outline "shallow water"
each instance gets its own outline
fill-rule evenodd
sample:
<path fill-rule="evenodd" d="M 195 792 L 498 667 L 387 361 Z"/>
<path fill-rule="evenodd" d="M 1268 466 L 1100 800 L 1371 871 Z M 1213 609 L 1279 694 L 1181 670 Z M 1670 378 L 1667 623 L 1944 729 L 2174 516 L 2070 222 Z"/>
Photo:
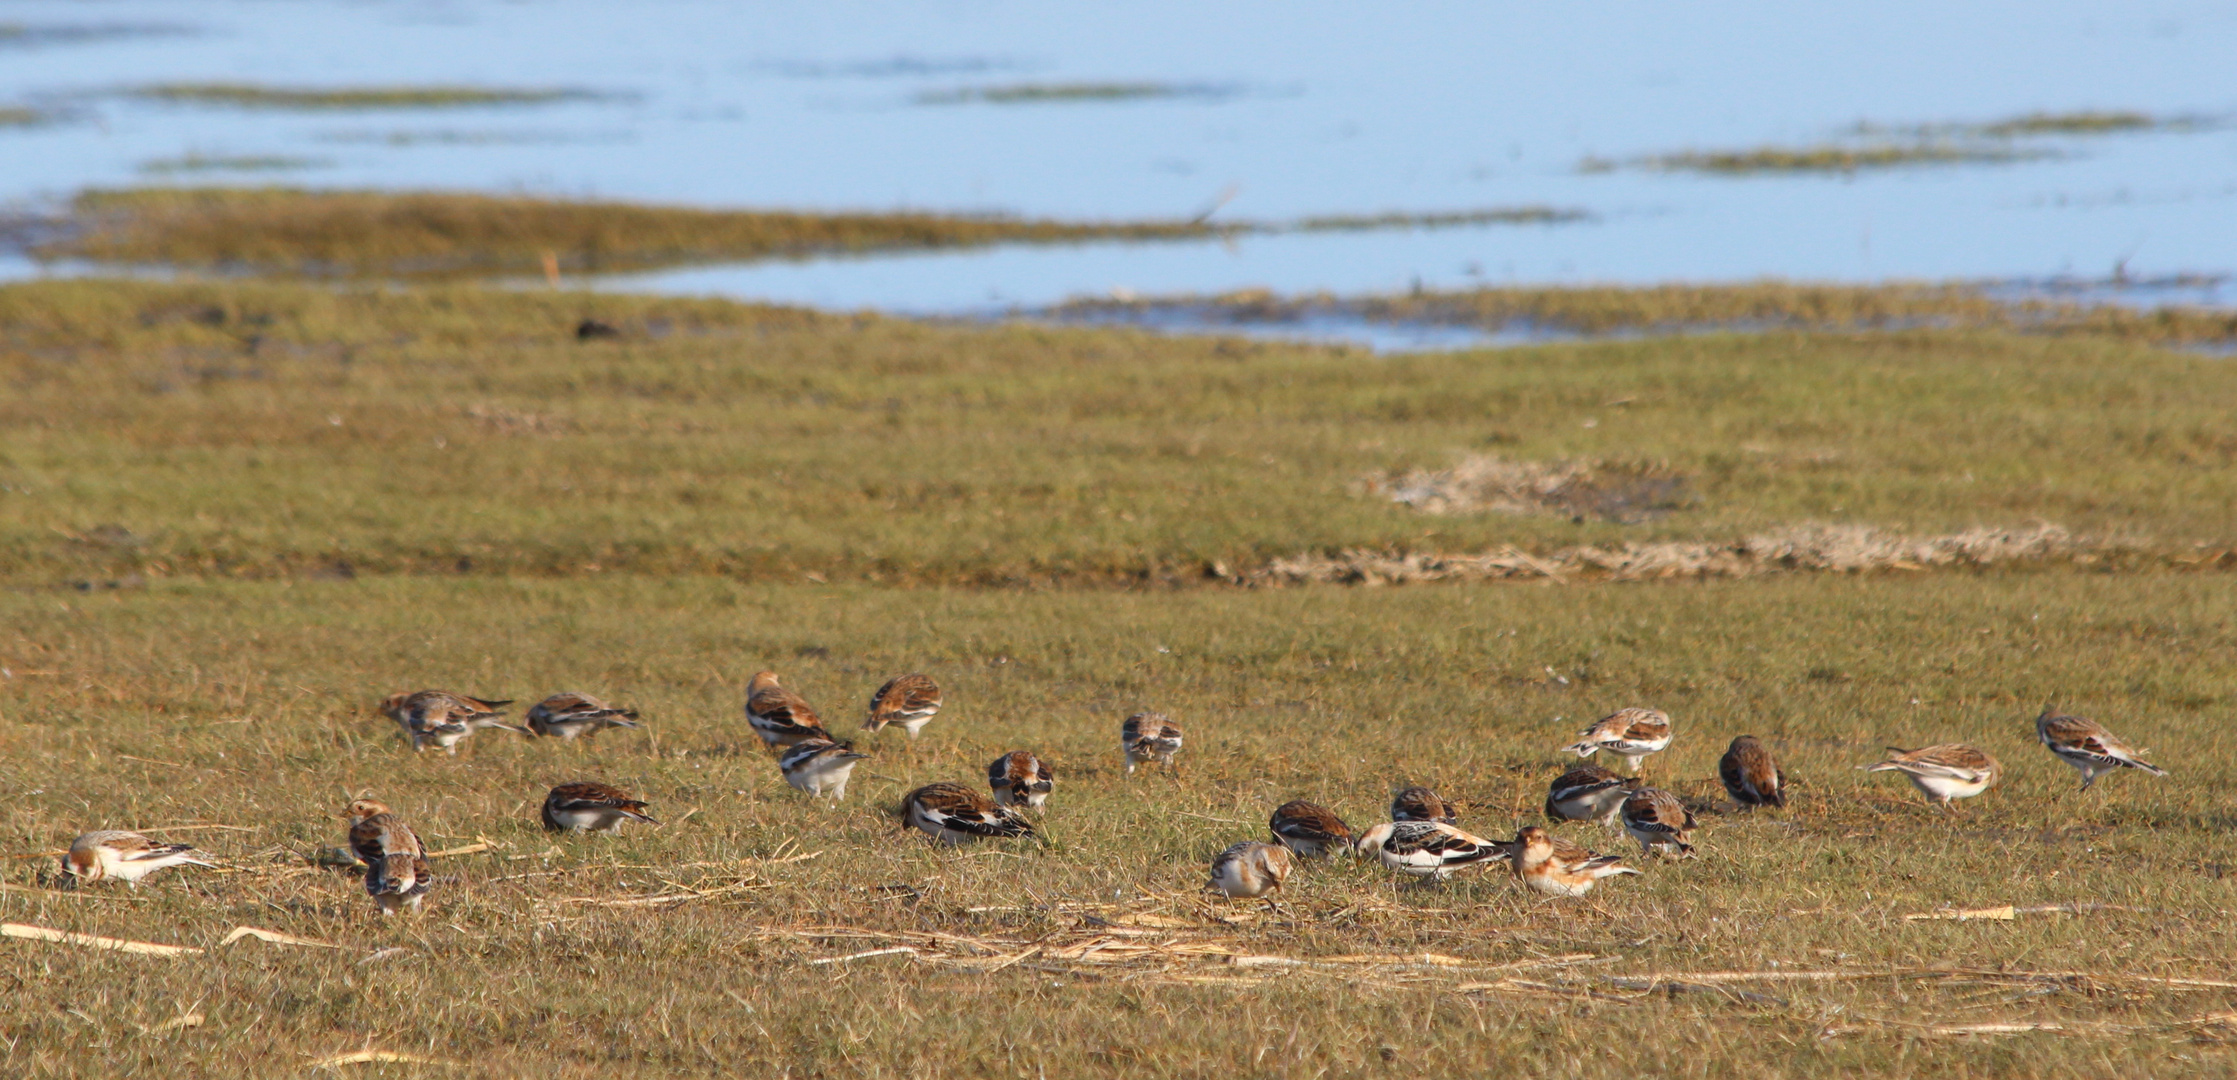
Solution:
<path fill-rule="evenodd" d="M 2210 118 L 2237 116 L 2237 7 L 2199 2 L 1942 4 L 1910 0 L 1841 9 L 1753 1 L 1704 8 L 1630 0 L 1588 5 L 1234 3 L 1213 8 L 1159 0 L 1096 9 L 1006 2 L 835 2 L 800 10 L 699 0 L 622 5 L 576 0 L 366 3 L 14 0 L 0 20 L 41 32 L 0 39 L 0 103 L 57 109 L 60 122 L 0 130 L 0 201 L 57 200 L 88 184 L 261 183 L 519 191 L 732 206 L 1005 211 L 1072 218 L 1187 217 L 1219 202 L 1222 217 L 1278 221 L 1316 214 L 1542 205 L 1590 211 L 1586 223 L 1248 237 L 1230 244 L 1102 245 L 817 260 L 639 275 L 611 287 L 704 292 L 925 313 L 1038 305 L 1080 294 L 1453 288 L 1479 284 L 1753 279 L 2091 279 L 2237 271 L 2237 126 L 2026 140 L 2048 159 L 1829 175 L 1702 176 L 1633 170 L 1580 174 L 1583 158 L 1827 142 L 1856 125 L 1988 120 L 2043 110 L 2118 109 Z M 127 85 L 200 80 L 327 86 L 457 83 L 591 89 L 609 97 L 526 106 L 312 112 L 165 104 L 115 94 Z M 1168 84 L 1180 94 L 998 104 L 953 92 L 1065 83 Z M 316 168 L 147 174 L 151 161 L 308 158 Z M 70 32 L 139 25 L 166 33 Z"/>

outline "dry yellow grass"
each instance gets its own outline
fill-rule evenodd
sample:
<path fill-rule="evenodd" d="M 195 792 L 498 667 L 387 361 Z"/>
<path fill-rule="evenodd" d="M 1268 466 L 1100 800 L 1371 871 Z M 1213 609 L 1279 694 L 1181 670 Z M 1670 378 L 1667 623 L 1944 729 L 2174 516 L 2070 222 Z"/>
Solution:
<path fill-rule="evenodd" d="M 10 1075 L 293 1075 L 320 1059 L 370 1052 L 455 1062 L 468 1075 L 1349 1075 L 1399 1073 L 1739 1077 L 2016 1071 L 2038 1076 L 2217 1075 L 2231 1066 L 2229 813 L 2232 599 L 2218 577 L 2057 574 L 1861 579 L 1815 576 L 1697 585 L 1045 594 L 748 586 L 713 580 L 183 583 L 94 597 L 17 591 L 0 598 L 0 766 L 5 922 L 208 951 L 163 958 L 23 940 L 0 946 L 12 1008 L 0 1024 L 0 1058 Z M 1467 803 L 1463 824 L 1493 834 L 1530 821 L 1576 727 L 1634 701 L 1668 708 L 1680 735 L 1646 770 L 1703 808 L 1702 858 L 1610 883 L 1587 903 L 1542 901 L 1492 873 L 1418 889 L 1350 861 L 1303 868 L 1276 913 L 1198 896 L 1208 858 L 1298 795 L 1370 824 L 1397 785 L 1424 781 Z M 946 683 L 950 705 L 914 748 L 882 739 L 844 807 L 820 808 L 785 786 L 736 711 L 746 674 L 773 665 L 842 726 L 885 675 L 920 668 Z M 420 683 L 523 697 L 589 688 L 642 710 L 647 728 L 570 746 L 483 732 L 458 759 L 412 754 L 372 701 Z M 940 851 L 896 826 L 889 808 L 907 787 L 936 778 L 979 783 L 987 760 L 1023 745 L 1057 768 L 1047 842 Z M 367 788 L 397 807 L 445 857 L 424 917 L 380 921 L 350 872 L 317 866 L 344 796 Z M 169 870 L 143 886 L 52 891 L 50 852 L 91 826 L 142 826 L 223 856 L 225 871 Z M 1891 776 L 1854 772 L 1885 744 L 1974 741 L 2007 762 L 2006 784 L 1945 817 Z M 2077 797 L 2073 772 L 2032 745 L 2031 716 L 2054 696 L 2148 747 L 2173 776 L 2118 775 Z M 648 798 L 667 826 L 607 837 L 549 838 L 533 819 L 546 787 L 576 777 L 618 783 Z M 1786 813 L 1719 814 L 1713 763 L 1730 736 L 1762 736 L 1788 770 L 1796 801 Z M 1148 705 L 1188 726 L 1179 777 L 1123 774 L 1115 743 L 1119 718 Z M 1621 838 L 1574 824 L 1563 831 L 1606 851 L 1637 850 Z M 319 944 L 223 939 L 244 925 Z M 2013 918 L 1910 918 L 2011 905 Z"/>
<path fill-rule="evenodd" d="M 2225 1076 L 2237 1031 L 2230 911 L 2237 602 L 2222 554 L 2231 503 L 2228 363 L 2107 339 L 1966 331 L 1730 336 L 1384 359 L 1338 350 L 1035 328 L 933 327 L 723 304 L 491 292 L 73 282 L 0 290 L 0 856 L 0 1067 L 13 1075 L 428 1076 L 1842 1075 Z M 1300 870 L 1279 913 L 1201 897 L 1206 862 L 1294 796 L 1373 824 L 1396 786 L 1423 782 L 1464 803 L 1463 825 L 1494 835 L 1533 821 L 1564 746 L 1589 719 L 1631 703 L 1668 709 L 1679 737 L 1645 769 L 1702 813 L 1701 858 L 1610 883 L 1587 903 L 1542 901 L 1492 873 L 1416 889 L 1350 861 Z M 1420 511 L 1358 487 L 1490 447 L 1512 461 L 1656 461 L 1701 500 L 1648 523 Z M 876 738 L 843 806 L 817 807 L 785 785 L 738 711 L 746 677 L 772 667 L 848 735 L 874 687 L 903 670 L 935 675 L 948 703 L 918 743 Z M 638 710 L 646 727 L 567 745 L 482 731 L 459 757 L 411 753 L 375 702 L 423 686 L 523 700 L 574 689 Z M 1025 747 L 1056 769 L 1045 842 L 938 851 L 897 825 L 892 804 L 923 781 L 979 782 L 994 756 Z M 443 853 L 426 914 L 384 921 L 337 859 L 343 801 L 370 789 Z M 57 888 L 55 853 L 91 827 L 136 827 L 222 857 L 129 887 Z M 2006 783 L 1945 816 L 1892 776 L 1857 772 L 1882 746 L 1970 741 L 2004 760 Z M 2109 776 L 2089 792 L 2033 742 L 2032 717 L 2049 700 L 2106 722 L 2173 774 Z M 668 824 L 615 837 L 548 837 L 535 820 L 546 789 L 583 778 L 632 789 Z M 1723 814 L 1714 762 L 1739 733 L 1764 739 L 1793 783 L 1787 812 Z M 1123 774 L 1118 723 L 1151 707 L 1186 726 L 1178 776 Z M 1207 562 L 1252 581 L 1299 567 L 1297 588 L 1203 587 Z M 1500 578 L 1386 590 L 1343 586 L 1387 578 Z M 622 327 L 618 341 L 574 340 L 588 314 Z M 1574 824 L 1563 833 L 1613 852 L 1630 843 Z M 72 935 L 201 952 L 124 951 Z M 1550 577 L 1520 560 L 1573 560 Z"/>

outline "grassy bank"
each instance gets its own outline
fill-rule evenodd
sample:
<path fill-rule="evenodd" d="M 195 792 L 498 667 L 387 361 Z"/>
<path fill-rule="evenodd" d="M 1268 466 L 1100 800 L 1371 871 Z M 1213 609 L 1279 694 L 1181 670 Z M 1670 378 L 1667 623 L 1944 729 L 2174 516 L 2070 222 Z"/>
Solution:
<path fill-rule="evenodd" d="M 2220 578 L 2065 575 L 1861 579 L 1819 576 L 1677 587 L 1022 593 L 751 585 L 708 579 L 174 583 L 100 596 L 0 593 L 0 772 L 15 795 L 0 810 L 7 853 L 48 852 L 83 827 L 154 826 L 225 857 L 227 872 L 171 871 L 142 887 L 42 893 L 47 856 L 6 862 L 6 921 L 213 950 L 169 960 L 18 941 L 0 948 L 0 971 L 25 1006 L 0 1020 L 11 1075 L 117 1074 L 152 1065 L 187 1074 L 293 1075 L 326 1056 L 371 1049 L 464 1064 L 392 1068 L 392 1075 L 1316 1075 L 1779 1076 L 1989 1073 L 2043 1076 L 2220 1075 L 2231 1067 L 2229 800 L 2237 756 L 2227 725 L 2237 610 Z M 1386 873 L 1346 863 L 1300 870 L 1281 916 L 1195 898 L 1207 859 L 1295 795 L 1371 823 L 1397 784 L 1425 781 L 1468 803 L 1463 824 L 1493 833 L 1533 820 L 1561 746 L 1585 718 L 1637 701 L 1670 709 L 1680 737 L 1647 771 L 1703 806 L 1702 858 L 1612 883 L 1587 904 L 1535 900 L 1496 875 L 1393 891 Z M 842 809 L 813 808 L 782 784 L 736 713 L 745 677 L 773 665 L 840 724 L 887 674 L 921 668 L 947 684 L 949 705 L 914 752 L 882 743 Z M 648 728 L 570 747 L 479 735 L 461 758 L 413 757 L 371 702 L 420 683 L 522 698 L 565 687 L 598 691 L 641 709 Z M 918 781 L 975 778 L 999 751 L 1032 746 L 1058 768 L 1048 843 L 943 853 L 898 832 L 884 809 Z M 355 878 L 304 859 L 342 836 L 331 814 L 363 788 L 397 805 L 435 848 L 492 846 L 443 860 L 426 918 L 380 923 Z M 1882 746 L 1971 740 L 2004 760 L 2009 779 L 1954 819 L 1926 809 L 1900 780 L 1854 771 Z M 2049 698 L 2110 722 L 2174 772 L 2114 776 L 2077 798 L 2073 772 L 2032 744 L 2031 716 Z M 635 788 L 669 825 L 616 839 L 547 839 L 532 819 L 546 786 L 584 776 Z M 1784 762 L 1798 797 L 1786 813 L 1714 815 L 1714 758 L 1740 732 L 1761 735 Z M 1144 706 L 1169 711 L 1190 733 L 1179 779 L 1124 775 L 1111 742 L 1121 715 Z M 1905 916 L 2008 904 L 2070 910 L 1974 923 Z M 216 942 L 243 924 L 327 942 L 337 949 Z M 1562 831 L 1611 852 L 1627 842 L 1570 825 Z M 1820 975 L 1720 983 L 1728 971 Z"/>
<path fill-rule="evenodd" d="M 845 213 L 705 209 L 478 194 L 316 191 L 276 188 L 163 188 L 90 191 L 77 197 L 55 237 L 32 248 L 37 257 L 290 276 L 428 279 L 631 270 L 712 261 L 744 261 L 842 253 L 982 246 L 1001 243 L 1180 240 L 1239 235 L 1560 224 L 1589 220 L 1583 211 L 1543 206 L 1492 207 L 1453 211 L 1311 216 L 1288 222 L 1165 221 L 1075 222 L 929 212 Z M 241 160 L 268 168 L 274 159 L 218 159 L 202 166 L 241 168 Z M 166 170 L 190 172 L 191 160 Z"/>
<path fill-rule="evenodd" d="M 908 212 L 862 214 L 715 210 L 455 193 L 314 192 L 282 188 L 95 190 L 73 201 L 74 231 L 34 252 L 44 257 L 325 276 L 439 277 L 537 273 L 549 257 L 565 272 L 612 271 L 699 261 L 739 260 L 854 251 L 973 246 L 1002 242 L 1074 242 L 1091 239 L 1160 239 L 1212 235 L 1212 228 L 1184 223 L 1076 223 Z"/>
<path fill-rule="evenodd" d="M 1988 330 L 2111 338 L 2158 344 L 2237 344 L 2237 315 L 2216 309 L 2135 308 L 2114 304 L 2085 305 L 2049 299 L 2003 299 L 1971 283 L 1897 283 L 1865 286 L 1768 281 L 1722 285 L 1595 286 L 1412 291 L 1402 294 L 1356 297 L 1308 294 L 1279 296 L 1260 289 L 1198 297 L 1074 301 L 1059 308 L 1058 317 L 1141 315 L 1168 307 L 1186 308 L 1198 320 L 1267 323 L 1331 313 L 1387 322 L 1419 322 L 1480 327 L 1489 330 L 1541 329 L 1580 334 L 1673 333 L 1720 329 L 1737 331 Z"/>
<path fill-rule="evenodd" d="M 2073 532 L 2178 553 L 2227 541 L 2237 502 L 2226 417 L 2237 379 L 2229 363 L 2098 336 L 2032 337 L 1985 331 L 1720 335 L 1382 358 L 1331 348 L 1034 327 L 946 327 L 719 303 L 483 290 L 354 291 L 264 284 L 184 285 L 59 282 L 0 288 L 0 557 L 0 578 L 26 583 L 196 574 L 294 576 L 392 572 L 579 574 L 625 571 L 926 583 L 1198 580 L 1215 565 L 1237 576 L 1280 556 L 1358 548 L 1461 553 L 1510 544 L 1533 550 L 1674 540 L 1729 541 L 1806 522 L 1853 523 L 1920 535 L 2047 520 Z M 1672 496 L 1650 515 L 1424 513 L 1377 485 L 1484 455 L 1519 462 L 1639 463 Z M 615 324 L 621 337 L 579 342 L 573 330 L 587 316 Z"/>

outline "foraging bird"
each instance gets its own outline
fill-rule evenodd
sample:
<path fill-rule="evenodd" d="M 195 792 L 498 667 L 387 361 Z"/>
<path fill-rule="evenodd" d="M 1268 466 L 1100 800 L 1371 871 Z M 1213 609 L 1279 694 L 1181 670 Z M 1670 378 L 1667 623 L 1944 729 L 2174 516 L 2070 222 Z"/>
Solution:
<path fill-rule="evenodd" d="M 752 676 L 744 709 L 750 725 L 768 747 L 790 746 L 811 739 L 833 741 L 813 708 L 799 695 L 781 686 L 775 672 L 763 671 Z"/>
<path fill-rule="evenodd" d="M 1138 763 L 1153 760 L 1172 769 L 1174 755 L 1182 749 L 1183 735 L 1181 728 L 1159 713 L 1147 712 L 1127 717 L 1122 726 L 1122 745 L 1126 759 L 1126 771 L 1132 775 Z"/>
<path fill-rule="evenodd" d="M 1668 747 L 1672 737 L 1670 717 L 1658 710 L 1645 708 L 1624 708 L 1602 719 L 1583 731 L 1578 742 L 1564 748 L 1585 758 L 1601 750 L 1623 758 L 1634 774 L 1640 772 L 1640 763 L 1645 757 Z"/>
<path fill-rule="evenodd" d="M 1580 897 L 1589 892 L 1600 879 L 1623 874 L 1640 874 L 1638 870 L 1621 864 L 1619 857 L 1599 854 L 1535 826 L 1525 826 L 1509 846 L 1511 868 L 1517 880 L 1534 891 L 1551 896 Z"/>
<path fill-rule="evenodd" d="M 653 825 L 661 823 L 645 812 L 648 805 L 618 788 L 594 782 L 569 782 L 550 789 L 540 814 L 545 828 L 554 831 L 617 832 L 624 821 L 638 821 Z"/>
<path fill-rule="evenodd" d="M 1447 823 L 1436 821 L 1398 821 L 1378 825 L 1368 830 L 1356 843 L 1356 849 L 1362 853 L 1372 852 L 1392 870 L 1441 882 L 1455 870 L 1473 864 L 1507 858 L 1509 853 L 1505 845 L 1476 836 Z"/>
<path fill-rule="evenodd" d="M 1258 841 L 1243 841 L 1230 846 L 1213 859 L 1210 869 L 1210 879 L 1205 888 L 1218 890 L 1231 898 L 1265 898 L 1269 906 L 1279 910 L 1271 895 L 1280 890 L 1293 868 L 1291 852 L 1285 847 Z"/>
<path fill-rule="evenodd" d="M 1414 786 L 1403 789 L 1394 795 L 1390 808 L 1390 815 L 1394 821 L 1427 821 L 1451 824 L 1457 822 L 1457 807 L 1443 799 L 1428 787 Z"/>
<path fill-rule="evenodd" d="M 843 800 L 853 767 L 868 756 L 854 750 L 851 743 L 837 742 L 826 739 L 811 739 L 791 745 L 780 757 L 779 766 L 787 784 L 814 797 L 830 796 L 834 801 Z"/>
<path fill-rule="evenodd" d="M 161 844 L 135 832 L 117 830 L 90 831 L 77 837 L 61 860 L 61 870 L 80 880 L 89 882 L 113 878 L 137 887 L 139 880 L 163 868 L 178 865 L 216 866 L 197 857 L 194 848 L 185 844 Z"/>
<path fill-rule="evenodd" d="M 1678 797 L 1667 791 L 1655 788 L 1640 788 L 1627 797 L 1620 810 L 1620 819 L 1626 833 L 1641 844 L 1644 853 L 1679 858 L 1694 857 L 1695 851 L 1690 842 L 1691 831 L 1696 827 L 1695 818 Z"/>
<path fill-rule="evenodd" d="M 952 846 L 981 838 L 1037 837 L 1036 829 L 1021 814 L 964 785 L 942 782 L 919 787 L 904 798 L 902 809 L 906 822 L 929 835 L 937 842 Z"/>
<path fill-rule="evenodd" d="M 1293 800 L 1278 807 L 1269 818 L 1269 827 L 1275 841 L 1297 855 L 1312 858 L 1326 857 L 1336 850 L 1350 850 L 1357 836 L 1349 825 L 1329 809 L 1305 800 Z"/>
<path fill-rule="evenodd" d="M 418 692 L 394 694 L 385 699 L 381 707 L 383 712 L 398 723 L 411 740 L 415 752 L 435 744 L 455 757 L 458 743 L 480 728 L 494 728 L 529 734 L 527 730 L 504 722 L 500 710 L 512 701 L 479 699 L 437 690 L 423 690 Z"/>
<path fill-rule="evenodd" d="M 900 726 L 911 740 L 915 739 L 922 728 L 932 720 L 942 706 L 942 690 L 932 679 L 922 674 L 905 674 L 891 679 L 877 690 L 870 702 L 864 728 L 874 733 L 888 726 Z"/>
<path fill-rule="evenodd" d="M 1601 766 L 1585 763 L 1571 768 L 1551 782 L 1545 804 L 1545 816 L 1553 822 L 1595 820 L 1606 826 L 1614 827 L 1624 799 L 1643 782 L 1635 777 L 1623 777 Z"/>
<path fill-rule="evenodd" d="M 2052 706 L 2046 709 L 2037 720 L 2038 737 L 2052 753 L 2078 770 L 2082 777 L 2082 790 L 2087 790 L 2098 776 L 2124 767 L 2141 769 L 2155 776 L 2166 776 L 2165 770 L 2141 760 L 2137 753 L 2100 724 L 2081 717 L 2060 713 Z"/>
<path fill-rule="evenodd" d="M 1921 793 L 1934 800 L 1941 809 L 1950 810 L 1952 800 L 1977 796 L 1999 781 L 2001 774 L 2000 762 L 1985 752 L 1965 744 L 1941 744 L 1913 750 L 1889 747 L 1887 758 L 1881 762 L 1857 768 L 1867 771 L 1899 771 L 1905 774 Z"/>
<path fill-rule="evenodd" d="M 579 736 L 592 736 L 609 727 L 638 728 L 636 711 L 611 708 L 597 698 L 574 692 L 559 692 L 551 695 L 531 707 L 526 715 L 527 728 L 536 735 L 555 737 L 569 741 Z"/>
<path fill-rule="evenodd" d="M 352 801 L 342 815 L 351 821 L 348 837 L 350 848 L 366 866 L 364 881 L 367 893 L 376 901 L 383 917 L 408 906 L 416 915 L 429 888 L 430 876 L 425 848 L 414 832 L 385 805 L 369 798 Z"/>
<path fill-rule="evenodd" d="M 1030 751 L 1019 750 L 1003 755 L 988 766 L 988 780 L 995 801 L 1000 805 L 1041 809 L 1053 788 L 1054 775 L 1052 770 Z"/>
<path fill-rule="evenodd" d="M 1720 761 L 1719 772 L 1723 785 L 1735 802 L 1749 808 L 1765 805 L 1780 808 L 1785 807 L 1784 778 L 1768 750 L 1752 735 L 1744 735 L 1734 739 Z"/>

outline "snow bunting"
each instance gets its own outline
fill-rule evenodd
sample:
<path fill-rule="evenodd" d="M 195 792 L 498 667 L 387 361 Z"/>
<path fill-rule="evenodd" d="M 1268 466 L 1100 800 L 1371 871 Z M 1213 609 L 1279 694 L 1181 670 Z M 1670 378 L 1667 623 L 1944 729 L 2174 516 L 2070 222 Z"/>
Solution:
<path fill-rule="evenodd" d="M 984 837 L 1006 838 L 1038 835 L 1029 821 L 1013 809 L 999 804 L 965 785 L 942 782 L 924 786 L 909 793 L 902 802 L 905 821 L 938 841 L 951 846 Z"/>
<path fill-rule="evenodd" d="M 637 728 L 637 712 L 611 708 L 597 698 L 574 692 L 561 692 L 549 696 L 530 708 L 526 716 L 527 726 L 535 735 L 556 737 L 570 741 L 578 736 L 591 736 L 609 727 Z"/>
<path fill-rule="evenodd" d="M 416 914 L 431 882 L 424 846 L 413 831 L 384 804 L 370 799 L 359 799 L 350 803 L 343 815 L 351 821 L 348 837 L 351 849 L 366 866 L 364 879 L 366 891 L 373 897 L 385 917 L 407 906 Z"/>
<path fill-rule="evenodd" d="M 1645 708 L 1626 708 L 1609 715 L 1583 731 L 1579 741 L 1565 749 L 1586 757 L 1603 750 L 1623 758 L 1633 773 L 1638 773 L 1643 758 L 1667 747 L 1672 737 L 1670 717 L 1658 710 Z"/>
<path fill-rule="evenodd" d="M 814 797 L 828 795 L 834 800 L 843 800 L 853 767 L 868 756 L 854 750 L 851 743 L 836 742 L 826 739 L 811 739 L 794 744 L 783 752 L 779 759 L 779 766 L 787 784 Z"/>
<path fill-rule="evenodd" d="M 500 709 L 512 701 L 478 699 L 439 690 L 423 690 L 418 692 L 394 694 L 383 701 L 382 711 L 398 723 L 411 740 L 415 752 L 435 744 L 454 756 L 457 752 L 457 744 L 480 728 L 495 728 L 528 734 L 527 730 L 504 722 Z"/>
<path fill-rule="evenodd" d="M 1643 782 L 1638 779 L 1623 777 L 1601 766 L 1586 763 L 1570 768 L 1550 784 L 1545 806 L 1545 817 L 1554 822 L 1585 820 L 1594 820 L 1612 828 L 1625 798 Z"/>
<path fill-rule="evenodd" d="M 2100 724 L 2081 717 L 2060 713 L 2053 707 L 2045 710 L 2036 721 L 2039 739 L 2055 755 L 2081 772 L 2083 790 L 2087 790 L 2098 776 L 2124 767 L 2141 769 L 2155 776 L 2165 776 L 2166 771 L 2144 761 L 2121 740 Z"/>
<path fill-rule="evenodd" d="M 1627 797 L 1620 810 L 1620 819 L 1626 833 L 1641 844 L 1644 853 L 1664 855 L 1675 858 L 1691 857 L 1695 854 L 1689 838 L 1697 823 L 1692 814 L 1678 797 L 1667 791 L 1655 788 L 1640 788 Z"/>
<path fill-rule="evenodd" d="M 749 684 L 745 713 L 753 729 L 769 747 L 789 746 L 811 739 L 831 740 L 817 714 L 801 696 L 779 685 L 775 672 L 762 671 L 754 675 Z"/>
<path fill-rule="evenodd" d="M 1901 771 L 1924 794 L 1946 810 L 1953 799 L 1970 798 L 1984 792 L 2000 779 L 2001 765 L 1994 757 L 1972 746 L 1960 744 L 1941 744 L 1914 750 L 1889 747 L 1887 758 L 1880 763 L 1857 767 L 1866 771 Z"/>
<path fill-rule="evenodd" d="M 1153 760 L 1169 768 L 1173 767 L 1173 757 L 1183 747 L 1182 729 L 1161 714 L 1145 712 L 1128 717 L 1122 725 L 1122 746 L 1125 752 L 1127 773 L 1132 774 L 1140 762 Z"/>
<path fill-rule="evenodd" d="M 1639 874 L 1637 870 L 1621 865 L 1619 857 L 1598 854 L 1563 838 L 1558 838 L 1538 826 L 1525 826 L 1510 845 L 1511 867 L 1516 878 L 1532 891 L 1551 896 L 1582 896 L 1591 890 L 1599 879 L 1622 874 Z"/>
<path fill-rule="evenodd" d="M 1754 736 L 1744 735 L 1734 739 L 1720 761 L 1719 773 L 1724 787 L 1737 804 L 1750 808 L 1765 805 L 1781 808 L 1785 805 L 1784 778 L 1767 749 Z"/>
<path fill-rule="evenodd" d="M 1280 890 L 1293 868 L 1291 853 L 1285 847 L 1258 841 L 1243 841 L 1228 847 L 1212 860 L 1207 889 L 1217 889 L 1230 898 L 1266 898 L 1268 905 L 1277 908 L 1270 894 Z"/>
<path fill-rule="evenodd" d="M 82 881 L 96 881 L 112 878 L 124 881 L 136 887 L 140 879 L 162 868 L 183 864 L 211 867 L 216 865 L 196 857 L 195 849 L 185 844 L 159 844 L 138 833 L 116 830 L 86 832 L 75 839 L 61 861 L 61 869 Z"/>
<path fill-rule="evenodd" d="M 914 739 L 923 727 L 933 719 L 942 706 L 942 691 L 932 679 L 922 674 L 906 674 L 891 679 L 878 689 L 871 700 L 864 728 L 874 733 L 890 725 L 902 727 L 910 739 Z"/>
<path fill-rule="evenodd" d="M 1276 842 L 1298 855 L 1315 858 L 1325 857 L 1337 850 L 1350 850 L 1356 834 L 1340 817 L 1328 809 L 1305 800 L 1293 800 L 1278 807 L 1270 817 L 1269 827 Z"/>
<path fill-rule="evenodd" d="M 1394 795 L 1390 808 L 1390 815 L 1394 821 L 1427 821 L 1451 824 L 1457 821 L 1457 807 L 1443 799 L 1427 787 L 1415 786 L 1403 789 Z"/>
<path fill-rule="evenodd" d="M 1495 861 L 1509 856 L 1505 845 L 1476 836 L 1447 823 L 1436 821 L 1398 821 L 1376 825 L 1357 840 L 1356 849 L 1362 853 L 1372 852 L 1392 870 L 1441 882 L 1455 869 L 1479 862 Z"/>
<path fill-rule="evenodd" d="M 988 780 L 996 802 L 1004 806 L 1022 806 L 1040 810 L 1053 788 L 1053 771 L 1030 751 L 1017 750 L 998 758 L 988 766 Z"/>
<path fill-rule="evenodd" d="M 548 794 L 542 809 L 542 821 L 546 829 L 557 831 L 616 832 L 626 819 L 654 825 L 661 824 L 645 812 L 647 803 L 632 798 L 624 790 L 594 782 L 573 782 L 555 786 Z"/>

